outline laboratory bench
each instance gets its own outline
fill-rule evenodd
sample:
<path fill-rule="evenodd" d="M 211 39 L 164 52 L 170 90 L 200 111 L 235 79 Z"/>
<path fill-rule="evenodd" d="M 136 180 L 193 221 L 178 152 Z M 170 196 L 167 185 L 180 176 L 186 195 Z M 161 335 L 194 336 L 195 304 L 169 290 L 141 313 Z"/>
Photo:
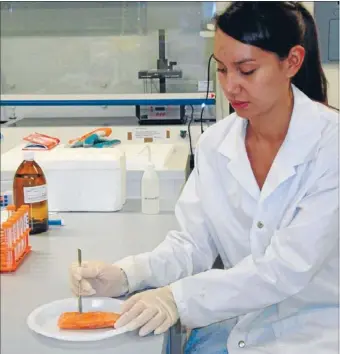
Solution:
<path fill-rule="evenodd" d="M 138 118 L 134 116 L 125 116 L 123 117 L 66 117 L 44 118 L 37 118 L 31 117 L 11 119 L 2 122 L 4 127 L 24 127 L 28 128 L 31 127 L 53 127 L 57 128 L 62 127 L 76 127 L 87 126 L 92 127 L 107 126 L 111 127 L 118 126 L 123 126 L 130 127 L 139 126 Z M 170 124 L 164 120 L 164 124 L 153 124 L 156 126 L 165 127 L 163 126 L 174 127 L 178 126 L 186 129 L 186 127 L 189 122 L 189 118 L 182 123 Z M 203 124 L 211 124 L 216 122 L 216 118 L 214 117 L 203 118 Z M 195 127 L 195 126 L 200 127 L 200 122 L 197 116 L 190 126 Z M 150 126 L 151 124 L 145 125 Z"/>
<path fill-rule="evenodd" d="M 27 318 L 31 311 L 40 306 L 60 299 L 72 297 L 69 283 L 68 268 L 77 258 L 77 248 L 82 249 L 83 260 L 100 260 L 108 262 L 114 262 L 126 256 L 143 252 L 150 251 L 164 239 L 168 231 L 177 228 L 177 223 L 173 212 L 164 212 L 157 215 L 145 215 L 140 213 L 132 201 L 128 201 L 124 210 L 113 213 L 61 213 L 65 226 L 52 226 L 48 232 L 43 234 L 30 236 L 32 251 L 27 257 L 15 273 L 1 275 L 1 354 L 20 354 L 23 350 L 30 354 L 65 354 L 69 353 L 80 354 L 127 354 L 131 353 L 165 354 L 167 351 L 168 339 L 171 343 L 171 353 L 179 354 L 181 343 L 180 333 L 175 326 L 167 333 L 162 335 L 150 335 L 146 337 L 139 337 L 137 332 L 130 332 L 97 342 L 65 342 L 43 337 L 31 331 L 26 323 Z"/>
<path fill-rule="evenodd" d="M 128 116 L 124 117 L 78 117 L 80 118 L 72 117 L 41 118 L 27 117 L 23 119 L 10 119 L 4 124 L 8 127 L 56 127 L 54 128 L 65 127 L 87 126 L 91 127 L 108 126 L 138 126 L 138 121 L 137 117 L 133 116 Z"/>

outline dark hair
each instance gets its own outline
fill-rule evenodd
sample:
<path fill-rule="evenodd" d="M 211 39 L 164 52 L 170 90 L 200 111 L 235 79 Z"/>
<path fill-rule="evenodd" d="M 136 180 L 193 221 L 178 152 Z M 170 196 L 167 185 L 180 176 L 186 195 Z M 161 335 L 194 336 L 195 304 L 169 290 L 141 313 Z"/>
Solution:
<path fill-rule="evenodd" d="M 313 17 L 306 8 L 297 2 L 275 2 L 235 1 L 221 14 L 216 16 L 216 27 L 226 34 L 243 43 L 255 46 L 270 52 L 276 53 L 279 58 L 283 59 L 287 57 L 291 48 L 296 45 L 300 45 L 304 47 L 305 51 L 305 56 L 304 61 L 299 71 L 292 79 L 292 83 L 313 100 L 327 104 L 327 81 L 321 65 L 317 31 Z"/>

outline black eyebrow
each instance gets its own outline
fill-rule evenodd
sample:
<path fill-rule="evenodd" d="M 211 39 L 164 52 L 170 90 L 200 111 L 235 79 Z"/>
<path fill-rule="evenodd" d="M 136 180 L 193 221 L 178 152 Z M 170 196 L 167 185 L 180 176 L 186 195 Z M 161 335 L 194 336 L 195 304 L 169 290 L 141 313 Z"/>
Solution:
<path fill-rule="evenodd" d="M 213 56 L 213 57 L 218 63 L 219 61 L 219 63 L 224 65 L 223 62 L 216 57 L 214 53 Z"/>
<path fill-rule="evenodd" d="M 256 60 L 251 58 L 250 58 L 246 58 L 239 61 L 233 63 L 239 65 L 241 64 L 249 62 L 253 62 Z"/>
<path fill-rule="evenodd" d="M 241 60 L 240 61 L 234 62 L 234 64 L 239 65 L 249 62 L 253 62 L 256 60 L 251 58 L 250 58 L 246 58 Z M 213 54 L 214 59 L 221 64 L 225 66 L 223 62 L 220 60 Z"/>

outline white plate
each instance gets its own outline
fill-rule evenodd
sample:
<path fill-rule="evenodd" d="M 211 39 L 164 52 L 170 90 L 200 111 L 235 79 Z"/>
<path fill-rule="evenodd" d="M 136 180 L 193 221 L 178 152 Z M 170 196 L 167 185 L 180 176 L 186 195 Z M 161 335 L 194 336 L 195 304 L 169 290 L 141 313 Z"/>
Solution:
<path fill-rule="evenodd" d="M 58 300 L 42 306 L 36 309 L 28 316 L 27 323 L 30 329 L 39 334 L 48 337 L 66 341 L 96 341 L 108 338 L 126 332 L 125 328 L 116 329 L 112 328 L 103 329 L 75 330 L 60 330 L 57 324 L 59 317 L 63 312 L 68 312 L 77 311 L 78 305 L 77 298 L 67 298 L 69 299 Z M 123 300 L 108 298 L 87 297 L 82 299 L 84 312 L 95 311 L 103 311 L 120 313 L 120 308 Z"/>

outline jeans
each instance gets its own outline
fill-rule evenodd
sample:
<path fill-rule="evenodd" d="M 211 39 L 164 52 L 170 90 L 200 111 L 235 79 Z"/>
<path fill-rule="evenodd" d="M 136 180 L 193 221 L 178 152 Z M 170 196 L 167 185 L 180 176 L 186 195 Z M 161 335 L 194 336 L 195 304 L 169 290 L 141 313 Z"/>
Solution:
<path fill-rule="evenodd" d="M 220 323 L 215 323 L 208 326 L 192 330 L 188 340 L 185 346 L 184 354 L 228 354 L 227 347 L 227 341 L 230 330 L 230 327 L 227 322 L 218 322 Z"/>

